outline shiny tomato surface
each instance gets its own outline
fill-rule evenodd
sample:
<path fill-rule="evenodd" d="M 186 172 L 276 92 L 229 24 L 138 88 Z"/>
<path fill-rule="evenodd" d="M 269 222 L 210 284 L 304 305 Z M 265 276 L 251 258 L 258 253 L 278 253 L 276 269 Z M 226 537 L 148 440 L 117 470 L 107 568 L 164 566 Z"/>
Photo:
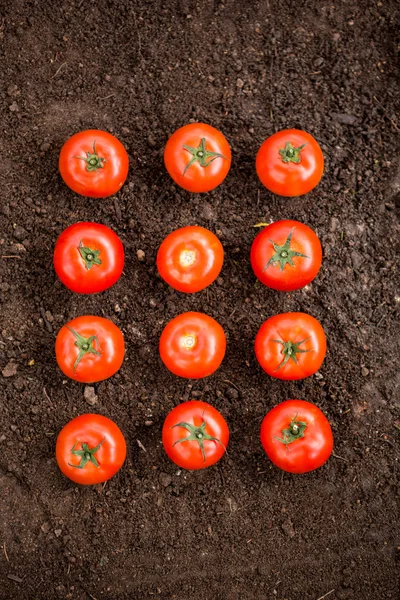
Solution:
<path fill-rule="evenodd" d="M 62 327 L 58 333 L 55 344 L 56 358 L 59 366 L 63 373 L 72 379 L 84 383 L 93 383 L 109 378 L 117 372 L 123 363 L 125 349 L 123 334 L 119 328 L 108 319 L 95 316 L 86 315 L 75 318 Z"/>
<path fill-rule="evenodd" d="M 124 183 L 127 177 L 129 165 L 128 155 L 122 143 L 115 137 L 109 133 L 99 130 L 85 130 L 70 137 L 61 149 L 59 160 L 59 169 L 64 182 L 75 192 L 83 196 L 97 198 L 103 198 L 117 193 Z"/>
<path fill-rule="evenodd" d="M 306 473 L 322 466 L 329 458 L 333 449 L 333 434 L 328 420 L 319 408 L 313 404 L 302 400 L 288 400 L 277 405 L 267 414 L 262 423 L 261 430 L 261 441 L 265 451 L 272 462 L 282 470 L 292 473 Z"/>
<path fill-rule="evenodd" d="M 268 138 L 259 149 L 256 159 L 256 171 L 263 185 L 274 194 L 288 197 L 304 195 L 316 187 L 322 177 L 324 169 L 324 158 L 318 142 L 309 134 L 303 131 L 294 129 L 289 129 L 277 132 Z"/>
<path fill-rule="evenodd" d="M 54 266 L 59 279 L 73 292 L 84 294 L 90 294 L 104 291 L 117 282 L 122 273 L 124 265 L 124 249 L 121 240 L 111 229 L 102 224 L 87 222 L 79 222 L 70 226 L 63 231 L 56 243 L 54 253 Z"/>
<path fill-rule="evenodd" d="M 171 460 L 182 468 L 196 470 L 208 467 L 218 462 L 225 452 L 229 441 L 229 430 L 226 422 L 222 415 L 213 407 L 205 402 L 193 400 L 178 405 L 170 412 L 165 420 L 162 432 L 162 438 L 164 449 Z"/>
<path fill-rule="evenodd" d="M 63 474 L 76 483 L 86 485 L 98 484 L 107 481 L 120 469 L 126 459 L 126 444 L 124 436 L 116 424 L 106 417 L 96 414 L 84 414 L 73 419 L 60 431 L 56 444 L 56 459 L 59 467 Z"/>
<path fill-rule="evenodd" d="M 264 322 L 256 336 L 255 349 L 257 360 L 266 373 L 275 378 L 286 380 L 298 380 L 309 376 L 318 371 L 322 364 L 326 353 L 326 338 L 321 324 L 313 317 L 305 313 L 295 312 L 275 315 Z"/>
<path fill-rule="evenodd" d="M 184 126 L 174 132 L 167 142 L 164 153 L 164 161 L 168 172 L 174 181 L 181 187 L 190 192 L 207 192 L 217 187 L 225 178 L 229 171 L 231 163 L 231 151 L 228 143 L 223 134 L 212 126 L 202 123 L 193 123 Z"/>
<path fill-rule="evenodd" d="M 181 292 L 190 293 L 200 291 L 212 283 L 218 276 L 222 268 L 224 257 L 224 253 L 222 245 L 218 238 L 210 230 L 197 226 L 187 226 L 174 231 L 165 238 L 159 249 L 157 257 L 157 267 L 162 278 L 171 286 Z"/>
<path fill-rule="evenodd" d="M 161 359 L 167 368 L 174 374 L 184 378 L 195 379 L 206 377 L 215 372 L 219 367 L 224 357 L 226 348 L 226 338 L 222 327 L 212 318 L 202 313 L 194 312 L 187 312 L 177 316 L 168 323 L 162 333 L 159 346 Z"/>
<path fill-rule="evenodd" d="M 320 241 L 314 231 L 302 223 L 292 220 L 281 220 L 267 226 L 257 235 L 253 242 L 250 255 L 251 264 L 255 274 L 263 284 L 273 289 L 281 291 L 291 291 L 299 289 L 309 284 L 316 276 L 320 269 L 322 261 L 322 249 Z"/>

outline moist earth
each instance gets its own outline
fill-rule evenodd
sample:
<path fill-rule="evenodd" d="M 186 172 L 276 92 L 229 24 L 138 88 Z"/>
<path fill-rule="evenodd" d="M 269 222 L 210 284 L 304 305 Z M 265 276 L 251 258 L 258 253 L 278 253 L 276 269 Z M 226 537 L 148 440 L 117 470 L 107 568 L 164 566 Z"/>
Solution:
<path fill-rule="evenodd" d="M 398 593 L 399 528 L 396 490 L 399 468 L 399 348 L 396 330 L 400 298 L 397 276 L 399 165 L 398 5 L 395 0 L 331 2 L 225 1 L 62 0 L 55 3 L 16 0 L 2 4 L 0 91 L 1 104 L 0 175 L 0 371 L 0 598 L 10 600 L 99 599 L 232 600 L 394 600 Z M 266 458 L 259 440 L 259 428 L 266 411 L 287 398 L 301 398 L 319 405 L 333 426 L 336 452 L 324 467 L 303 477 L 278 471 Z M 277 293 L 257 283 L 248 261 L 256 224 L 286 218 L 297 219 L 316 229 L 324 249 L 323 269 L 312 284 L 294 293 Z M 80 220 L 96 220 L 115 229 L 126 247 L 126 264 L 122 280 L 104 293 L 86 297 L 73 294 L 57 280 L 51 263 L 55 241 L 65 227 Z M 105 486 L 79 487 L 61 475 L 53 456 L 57 433 L 72 417 L 93 411 L 115 419 L 129 441 L 126 465 Z M 328 355 L 319 373 L 301 382 L 283 382 L 268 377 L 256 362 L 252 346 L 258 328 L 270 315 L 288 311 L 307 311 L 321 321 L 328 339 Z M 89 389 L 64 377 L 54 359 L 54 339 L 61 325 L 82 313 L 109 317 L 124 331 L 127 349 L 124 365 L 116 376 Z M 70 135 L 87 128 L 102 128 L 116 135 L 129 151 L 130 169 L 127 182 L 116 196 L 102 200 L 82 198 L 67 188 L 59 176 L 57 161 L 61 146 Z M 181 471 L 164 455 L 160 434 L 165 415 L 181 401 L 196 398 L 212 403 L 228 421 L 232 435 L 227 454 L 216 466 L 199 472 Z M 163 148 L 170 134 L 183 124 L 202 120 L 222 130 L 232 146 L 232 169 L 222 185 L 209 194 L 190 194 L 175 186 L 163 166 Z M 307 130 L 320 142 L 326 161 L 325 177 L 313 192 L 293 200 L 274 196 L 259 183 L 254 164 L 258 147 L 271 133 L 290 126 Z M 218 319 L 228 338 L 226 359 L 214 376 L 194 382 L 167 373 L 158 356 L 158 340 L 166 321 L 187 310 L 200 310 Z M 211 287 L 193 295 L 179 294 L 158 277 L 155 262 L 158 245 L 171 230 L 194 223 L 209 228 L 220 237 L 226 256 L 221 276 Z"/>

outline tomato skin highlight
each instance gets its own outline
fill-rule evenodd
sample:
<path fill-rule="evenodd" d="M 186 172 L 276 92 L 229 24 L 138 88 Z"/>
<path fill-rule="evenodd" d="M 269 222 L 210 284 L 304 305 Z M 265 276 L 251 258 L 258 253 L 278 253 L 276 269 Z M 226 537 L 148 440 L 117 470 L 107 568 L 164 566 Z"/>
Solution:
<path fill-rule="evenodd" d="M 55 344 L 55 348 L 57 363 L 64 374 L 76 381 L 83 383 L 92 383 L 104 380 L 115 374 L 123 363 L 125 350 L 123 334 L 119 328 L 107 318 L 88 315 L 75 318 L 63 326 L 58 333 Z M 89 344 L 90 351 L 82 356 L 77 365 L 80 351 L 76 344 L 78 334 L 87 340 L 95 336 Z"/>
<path fill-rule="evenodd" d="M 64 182 L 76 193 L 86 197 L 99 198 L 104 198 L 117 193 L 124 183 L 127 177 L 129 165 L 128 155 L 122 143 L 114 136 L 107 132 L 99 130 L 87 130 L 78 133 L 69 138 L 62 147 L 59 158 L 59 169 Z M 101 162 L 101 166 L 91 171 L 88 170 L 88 163 L 84 160 L 89 153 L 93 154 L 94 148 Z"/>
<path fill-rule="evenodd" d="M 309 192 L 317 186 L 322 177 L 324 169 L 324 158 L 318 142 L 308 133 L 300 130 L 290 129 L 279 131 L 271 136 L 261 145 L 256 158 L 256 170 L 259 178 L 264 186 L 274 194 L 286 197 L 300 196 Z M 299 153 L 300 162 L 284 162 L 280 153 L 289 142 L 295 150 L 304 146 Z"/>
<path fill-rule="evenodd" d="M 314 374 L 318 371 L 322 364 L 326 354 L 326 339 L 324 331 L 318 320 L 306 313 L 295 312 L 291 313 L 281 313 L 270 318 L 263 323 L 258 332 L 255 341 L 255 354 L 260 365 L 267 374 L 273 377 L 284 380 L 299 380 Z M 294 344 L 298 344 L 299 352 L 296 356 L 297 364 L 291 357 L 283 364 L 288 357 L 283 353 L 284 345 L 279 340 L 286 343 L 290 341 Z"/>
<path fill-rule="evenodd" d="M 122 274 L 124 263 L 124 247 L 118 236 L 109 228 L 102 224 L 87 222 L 80 222 L 67 227 L 61 234 L 56 243 L 53 257 L 55 272 L 64 285 L 74 292 L 82 294 L 91 294 L 104 291 L 116 283 Z M 91 269 L 87 267 L 79 249 L 80 245 L 99 251 L 98 260 L 102 264 L 92 264 Z"/>
<path fill-rule="evenodd" d="M 266 226 L 255 238 L 251 248 L 250 259 L 253 270 L 257 278 L 265 285 L 272 289 L 280 291 L 293 291 L 305 287 L 318 275 L 322 262 L 322 249 L 320 241 L 314 231 L 305 224 L 292 220 L 281 220 Z M 282 272 L 279 261 L 269 264 L 272 258 L 278 256 L 274 248 L 273 242 L 287 252 L 283 247 L 290 235 L 289 250 L 306 256 L 293 256 L 290 260 L 294 263 L 294 267 L 288 262 L 284 264 Z"/>
<path fill-rule="evenodd" d="M 226 338 L 223 329 L 219 323 L 207 315 L 196 312 L 187 312 L 179 315 L 170 321 L 165 327 L 160 338 L 159 349 L 161 358 L 165 366 L 174 374 L 181 377 L 191 379 L 197 379 L 209 376 L 218 369 L 224 357 L 226 348 Z"/>
<path fill-rule="evenodd" d="M 191 400 L 178 405 L 166 417 L 162 432 L 162 440 L 165 451 L 171 460 L 180 467 L 191 470 L 199 470 L 215 464 L 224 454 L 229 441 L 229 431 L 227 423 L 219 411 L 210 405 L 201 401 Z M 205 462 L 199 443 L 195 441 L 179 441 L 188 436 L 188 430 L 183 427 L 173 427 L 179 423 L 188 423 L 199 427 L 204 421 L 206 422 L 205 433 L 219 440 L 219 442 L 205 439 L 204 444 Z"/>
<path fill-rule="evenodd" d="M 56 444 L 56 459 L 59 467 L 63 474 L 76 483 L 84 485 L 92 485 L 107 481 L 122 467 L 126 457 L 126 443 L 122 432 L 114 422 L 106 417 L 96 414 L 84 414 L 73 419 L 63 427 L 58 436 Z M 88 444 L 89 448 L 94 449 L 100 444 L 99 449 L 94 455 L 99 466 L 97 467 L 89 460 L 83 468 L 77 468 L 81 463 L 81 457 L 75 455 L 70 451 L 76 444 L 76 450 L 82 450 L 82 443 Z"/>
<path fill-rule="evenodd" d="M 301 400 L 288 400 L 279 404 L 269 411 L 262 422 L 260 435 L 263 448 L 270 459 L 278 468 L 291 473 L 306 473 L 321 467 L 329 458 L 333 449 L 333 436 L 331 427 L 326 417 L 318 407 L 311 403 Z M 282 431 L 287 429 L 294 418 L 299 422 L 307 423 L 304 432 L 304 436 L 288 444 L 282 443 Z"/>
<path fill-rule="evenodd" d="M 231 151 L 228 143 L 224 135 L 212 126 L 202 123 L 193 123 L 184 126 L 174 132 L 168 140 L 164 152 L 164 162 L 167 170 L 171 177 L 179 186 L 188 191 L 197 193 L 211 191 L 222 183 L 229 171 L 231 163 Z M 222 156 L 210 156 L 207 160 L 207 166 L 201 166 L 199 160 L 188 166 L 190 162 L 194 157 L 184 146 L 194 149 L 198 149 L 202 139 L 205 139 L 205 148 L 207 152 L 212 152 Z"/>
<path fill-rule="evenodd" d="M 157 256 L 157 268 L 163 280 L 178 291 L 186 293 L 194 293 L 206 288 L 215 281 L 221 271 L 224 259 L 224 252 L 221 242 L 211 231 L 199 226 L 187 226 L 171 232 L 164 240 L 160 246 Z"/>

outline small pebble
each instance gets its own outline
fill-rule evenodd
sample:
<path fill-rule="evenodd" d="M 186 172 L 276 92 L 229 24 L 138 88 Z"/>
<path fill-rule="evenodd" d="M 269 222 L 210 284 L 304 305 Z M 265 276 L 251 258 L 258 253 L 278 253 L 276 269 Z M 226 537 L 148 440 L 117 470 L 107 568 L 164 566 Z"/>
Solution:
<path fill-rule="evenodd" d="M 16 239 L 20 241 L 23 241 L 25 238 L 27 234 L 26 230 L 21 226 L 17 225 L 14 230 L 13 234 Z"/>
<path fill-rule="evenodd" d="M 57 538 L 60 537 L 60 536 L 62 532 L 62 530 L 60 529 L 56 529 L 54 532 L 54 533 Z"/>
<path fill-rule="evenodd" d="M 145 252 L 143 250 L 139 249 L 136 254 L 137 254 L 137 257 L 139 261 L 143 261 L 145 257 Z"/>
<path fill-rule="evenodd" d="M 2 371 L 2 374 L 4 378 L 15 376 L 17 372 L 18 365 L 15 363 L 11 363 L 11 362 L 7 364 Z"/>
<path fill-rule="evenodd" d="M 243 80 L 239 78 L 238 78 L 236 82 L 236 87 L 240 88 L 239 89 L 243 88 L 244 84 Z"/>
<path fill-rule="evenodd" d="M 362 366 L 361 373 L 363 377 L 364 377 L 368 376 L 369 372 L 369 369 L 364 366 L 363 368 Z"/>
<path fill-rule="evenodd" d="M 89 386 L 85 386 L 84 393 L 84 398 L 88 404 L 92 406 L 96 404 L 97 402 L 97 394 L 96 396 L 94 387 Z"/>
<path fill-rule="evenodd" d="M 161 485 L 166 488 L 167 487 L 171 484 L 172 480 L 172 477 L 168 474 L 161 472 L 159 476 L 159 480 Z"/>

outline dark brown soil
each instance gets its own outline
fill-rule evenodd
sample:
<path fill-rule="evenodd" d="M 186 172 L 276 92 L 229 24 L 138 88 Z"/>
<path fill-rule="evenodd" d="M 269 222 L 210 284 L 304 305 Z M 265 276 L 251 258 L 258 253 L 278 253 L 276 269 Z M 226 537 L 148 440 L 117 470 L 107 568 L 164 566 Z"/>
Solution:
<path fill-rule="evenodd" d="M 1 24 L 0 255 L 0 368 L 1 399 L 0 410 L 0 598 L 18 600 L 89 599 L 318 600 L 388 600 L 398 598 L 396 559 L 400 545 L 396 499 L 400 384 L 395 324 L 400 304 L 395 249 L 398 227 L 395 207 L 398 191 L 399 87 L 395 77 L 399 27 L 396 0 L 331 2 L 180 0 L 97 0 L 49 2 L 15 0 L 4 3 Z M 327 414 L 335 434 L 335 455 L 317 473 L 293 477 L 272 467 L 259 444 L 259 427 L 264 414 L 279 401 L 299 397 L 315 403 Z M 256 283 L 248 260 L 256 222 L 294 217 L 316 229 L 324 247 L 323 269 L 309 289 L 290 294 L 276 293 Z M 111 226 L 122 238 L 128 255 L 123 279 L 109 291 L 94 297 L 74 296 L 57 281 L 51 264 L 54 244 L 62 229 L 79 220 L 95 220 Z M 55 362 L 53 344 L 61 324 L 85 312 L 108 316 L 124 331 L 127 347 L 126 362 L 117 376 L 96 386 L 97 404 L 91 408 L 83 397 L 84 386 L 65 380 Z M 60 474 L 54 459 L 55 439 L 61 427 L 74 416 L 95 410 L 116 420 L 130 444 L 127 463 L 105 487 L 79 488 Z M 270 315 L 287 310 L 306 310 L 322 321 L 330 348 L 320 373 L 302 382 L 287 383 L 271 379 L 260 370 L 253 353 L 253 340 L 261 323 Z M 127 184 L 116 197 L 96 202 L 73 194 L 61 181 L 56 164 L 60 148 L 69 135 L 86 128 L 103 128 L 117 135 L 129 150 L 131 165 Z M 221 129 L 231 143 L 234 160 L 227 180 L 211 194 L 191 195 L 175 187 L 162 165 L 163 146 L 172 131 L 190 121 L 203 120 Z M 305 197 L 289 200 L 272 196 L 257 180 L 253 160 L 262 141 L 271 133 L 290 126 L 306 129 L 319 140 L 326 158 L 326 174 L 317 189 Z M 164 417 L 174 405 L 192 397 L 211 402 L 228 420 L 231 431 L 229 454 L 205 472 L 181 472 L 164 454 L 159 437 Z M 228 353 L 217 374 L 194 383 L 173 377 L 161 364 L 157 349 L 160 332 L 167 320 L 191 308 L 212 315 L 223 325 L 228 337 Z M 170 290 L 156 274 L 155 255 L 162 238 L 175 227 L 197 223 L 218 233 L 227 256 L 220 280 L 206 290 L 190 297 Z M 137 250 L 145 251 L 144 261 L 137 260 Z"/>

